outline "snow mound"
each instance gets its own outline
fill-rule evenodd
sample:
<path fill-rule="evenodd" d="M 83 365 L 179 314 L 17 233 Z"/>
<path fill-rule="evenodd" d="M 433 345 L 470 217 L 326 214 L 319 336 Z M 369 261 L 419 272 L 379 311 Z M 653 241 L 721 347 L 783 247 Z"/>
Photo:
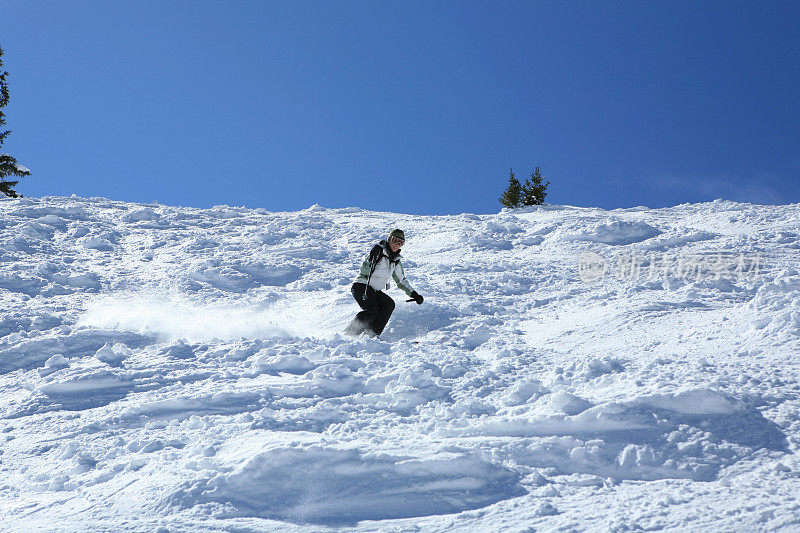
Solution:
<path fill-rule="evenodd" d="M 711 232 L 703 231 L 686 230 L 681 233 L 665 236 L 643 246 L 643 250 L 648 251 L 662 251 L 683 246 L 689 244 L 712 240 L 719 236 Z"/>
<path fill-rule="evenodd" d="M 579 232 L 566 236 L 564 240 L 594 242 L 612 245 L 626 245 L 641 242 L 656 236 L 662 233 L 661 231 L 643 221 L 629 222 L 631 221 L 614 221 L 612 222 L 599 222 Z"/>
<path fill-rule="evenodd" d="M 216 477 L 197 490 L 199 501 L 229 504 L 229 515 L 269 518 L 300 524 L 314 524 L 332 526 L 352 525 L 362 520 L 382 520 L 454 513 L 483 507 L 502 500 L 522 495 L 525 491 L 518 483 L 518 475 L 507 469 L 470 456 L 416 459 L 405 459 L 379 454 L 365 454 L 358 450 L 312 446 L 304 448 L 278 448 L 257 454 L 232 473 Z M 183 505 L 195 503 L 188 499 Z"/>
<path fill-rule="evenodd" d="M 759 287 L 749 306 L 757 316 L 751 321 L 751 327 L 756 330 L 761 330 L 766 337 L 772 340 L 791 338 L 797 338 L 800 334 L 800 273 L 793 269 L 785 269 Z"/>
<path fill-rule="evenodd" d="M 199 289 L 208 286 L 227 292 L 240 293 L 262 286 L 283 286 L 299 279 L 303 274 L 301 269 L 292 265 L 269 265 L 239 261 L 224 264 L 218 260 L 207 260 L 189 269 L 186 275 L 190 287 Z"/>
<path fill-rule="evenodd" d="M 129 223 L 132 223 L 144 221 L 156 221 L 160 220 L 160 215 L 150 208 L 145 208 L 141 209 L 137 209 L 127 213 L 121 217 L 121 221 Z"/>
<path fill-rule="evenodd" d="M 732 465 L 760 449 L 787 451 L 787 442 L 782 431 L 753 408 L 714 390 L 695 389 L 675 393 L 650 395 L 627 402 L 610 402 L 594 406 L 586 400 L 562 390 L 543 397 L 551 409 L 564 414 L 536 414 L 526 417 L 475 421 L 463 428 L 452 422 L 441 428 L 442 435 L 505 436 L 524 438 L 520 443 L 507 445 L 506 452 L 516 462 L 533 466 L 554 468 L 563 473 L 591 474 L 618 479 L 644 479 L 685 478 L 700 481 L 713 481 L 724 467 Z"/>

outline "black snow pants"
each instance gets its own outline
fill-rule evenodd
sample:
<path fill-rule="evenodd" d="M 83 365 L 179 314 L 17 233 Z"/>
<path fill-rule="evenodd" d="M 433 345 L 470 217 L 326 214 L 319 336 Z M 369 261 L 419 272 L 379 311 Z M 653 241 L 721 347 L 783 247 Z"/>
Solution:
<path fill-rule="evenodd" d="M 351 292 L 356 301 L 362 309 L 347 328 L 346 333 L 352 335 L 358 335 L 365 333 L 376 336 L 382 333 L 395 307 L 395 303 L 393 299 L 381 291 L 377 291 L 373 288 L 363 283 L 354 283 L 351 288 Z M 368 291 L 364 300 L 365 290 Z"/>

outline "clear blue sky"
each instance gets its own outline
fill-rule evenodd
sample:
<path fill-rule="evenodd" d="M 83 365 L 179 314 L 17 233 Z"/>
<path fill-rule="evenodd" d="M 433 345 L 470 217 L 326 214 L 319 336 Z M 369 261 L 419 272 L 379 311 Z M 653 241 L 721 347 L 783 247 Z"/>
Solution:
<path fill-rule="evenodd" d="M 642 205 L 657 207 L 722 198 L 763 203 L 800 203 L 800 1 L 463 1 L 124 1 L 0 0 L 0 43 L 11 82 L 12 102 L 4 109 L 12 133 L 2 148 L 34 172 L 17 187 L 26 196 L 71 195 L 200 207 L 223 204 L 291 211 L 314 204 L 426 214 L 497 213 L 510 166 L 523 178 L 539 165 L 550 182 L 549 203 L 610 208 Z"/>

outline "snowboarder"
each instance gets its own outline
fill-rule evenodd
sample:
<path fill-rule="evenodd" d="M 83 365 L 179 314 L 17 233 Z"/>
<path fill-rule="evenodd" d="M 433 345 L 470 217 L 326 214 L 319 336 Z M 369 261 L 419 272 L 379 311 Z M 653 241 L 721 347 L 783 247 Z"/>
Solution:
<path fill-rule="evenodd" d="M 362 264 L 359 274 L 351 288 L 351 292 L 356 301 L 362 309 L 347 328 L 344 333 L 355 336 L 365 334 L 378 337 L 383 331 L 395 307 L 395 301 L 382 291 L 389 288 L 389 279 L 393 278 L 399 288 L 418 304 L 422 304 L 424 299 L 411 286 L 405 276 L 401 261 L 400 250 L 405 241 L 404 231 L 394 228 L 387 239 L 374 246 Z"/>

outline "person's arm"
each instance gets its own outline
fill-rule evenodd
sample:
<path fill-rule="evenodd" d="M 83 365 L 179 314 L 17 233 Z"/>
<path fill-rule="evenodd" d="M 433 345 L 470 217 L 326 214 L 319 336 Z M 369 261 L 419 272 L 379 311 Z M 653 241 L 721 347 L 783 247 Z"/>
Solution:
<path fill-rule="evenodd" d="M 393 277 L 398 287 L 406 293 L 410 297 L 416 292 L 410 284 L 406 278 L 404 272 L 401 262 L 398 262 L 393 274 Z"/>

